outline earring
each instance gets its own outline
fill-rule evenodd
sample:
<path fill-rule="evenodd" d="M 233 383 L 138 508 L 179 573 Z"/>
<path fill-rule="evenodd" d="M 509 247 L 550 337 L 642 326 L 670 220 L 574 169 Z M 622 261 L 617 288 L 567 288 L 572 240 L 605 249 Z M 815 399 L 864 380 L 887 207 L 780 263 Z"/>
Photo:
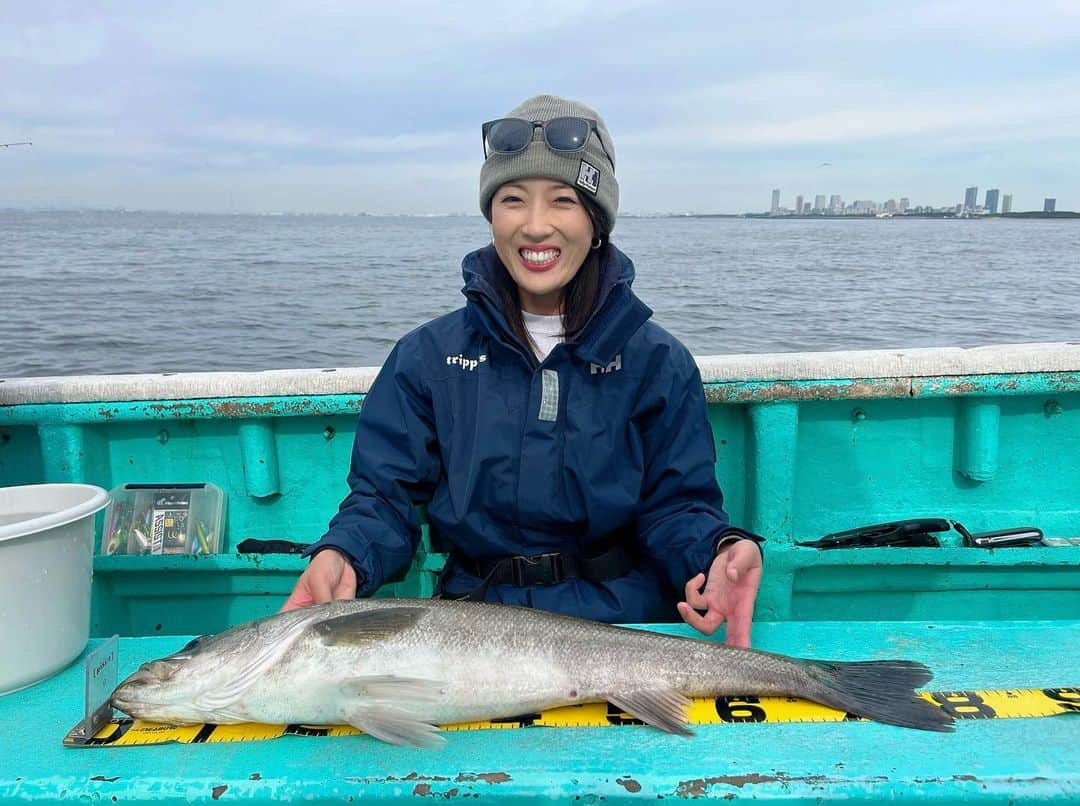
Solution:
<path fill-rule="evenodd" d="M 603 242 L 601 238 L 597 237 L 591 246 L 591 250 L 595 250 L 599 249 Z"/>

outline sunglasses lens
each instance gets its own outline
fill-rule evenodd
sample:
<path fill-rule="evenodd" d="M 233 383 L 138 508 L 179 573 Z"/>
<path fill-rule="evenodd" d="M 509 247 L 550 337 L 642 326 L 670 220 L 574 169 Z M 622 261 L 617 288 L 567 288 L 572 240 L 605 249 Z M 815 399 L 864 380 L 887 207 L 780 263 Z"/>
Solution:
<path fill-rule="evenodd" d="M 570 117 L 554 118 L 545 124 L 545 135 L 549 146 L 553 149 L 561 151 L 576 151 L 584 148 L 591 129 L 589 122 L 581 118 Z"/>
<path fill-rule="evenodd" d="M 529 122 L 518 119 L 503 119 L 492 122 L 488 128 L 486 136 L 486 147 L 489 152 L 504 153 L 513 153 L 523 150 L 532 138 L 533 128 Z"/>

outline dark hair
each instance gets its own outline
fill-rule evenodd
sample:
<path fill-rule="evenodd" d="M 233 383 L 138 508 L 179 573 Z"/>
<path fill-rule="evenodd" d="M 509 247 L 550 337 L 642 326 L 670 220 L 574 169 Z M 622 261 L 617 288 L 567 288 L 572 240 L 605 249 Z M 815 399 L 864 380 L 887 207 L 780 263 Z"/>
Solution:
<path fill-rule="evenodd" d="M 599 291 L 600 277 L 600 256 L 605 250 L 609 242 L 610 235 L 604 223 L 604 215 L 596 203 L 581 195 L 577 194 L 592 224 L 595 242 L 600 239 L 599 247 L 590 250 L 580 269 L 564 288 L 562 321 L 565 340 L 570 340 L 578 336 L 590 317 Z M 509 272 L 504 266 L 502 271 L 497 273 L 496 287 L 501 306 L 511 328 L 525 346 L 536 348 L 524 323 L 518 289 Z"/>

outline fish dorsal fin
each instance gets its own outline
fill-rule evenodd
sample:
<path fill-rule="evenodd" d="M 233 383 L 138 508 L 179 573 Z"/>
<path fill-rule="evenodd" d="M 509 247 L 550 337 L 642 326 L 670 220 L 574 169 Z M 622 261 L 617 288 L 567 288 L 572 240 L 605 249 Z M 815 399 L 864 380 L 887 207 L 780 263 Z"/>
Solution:
<path fill-rule="evenodd" d="M 693 733 L 687 726 L 688 710 L 691 703 L 686 697 L 673 689 L 650 689 L 607 695 L 606 699 L 617 707 L 652 726 L 667 732 L 691 737 Z"/>
<path fill-rule="evenodd" d="M 416 624 L 425 611 L 422 607 L 386 607 L 344 615 L 318 622 L 311 627 L 320 637 L 323 643 L 328 646 L 361 645 L 388 638 Z"/>

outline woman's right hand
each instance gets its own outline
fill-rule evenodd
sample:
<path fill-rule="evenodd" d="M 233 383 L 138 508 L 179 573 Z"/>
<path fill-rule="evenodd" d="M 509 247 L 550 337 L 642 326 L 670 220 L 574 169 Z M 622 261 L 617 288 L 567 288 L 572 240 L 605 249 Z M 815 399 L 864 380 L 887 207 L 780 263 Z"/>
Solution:
<path fill-rule="evenodd" d="M 341 552 L 333 548 L 328 548 L 320 551 L 315 555 L 297 582 L 292 592 L 279 612 L 337 600 L 355 598 L 357 583 L 356 574 L 348 558 Z"/>

